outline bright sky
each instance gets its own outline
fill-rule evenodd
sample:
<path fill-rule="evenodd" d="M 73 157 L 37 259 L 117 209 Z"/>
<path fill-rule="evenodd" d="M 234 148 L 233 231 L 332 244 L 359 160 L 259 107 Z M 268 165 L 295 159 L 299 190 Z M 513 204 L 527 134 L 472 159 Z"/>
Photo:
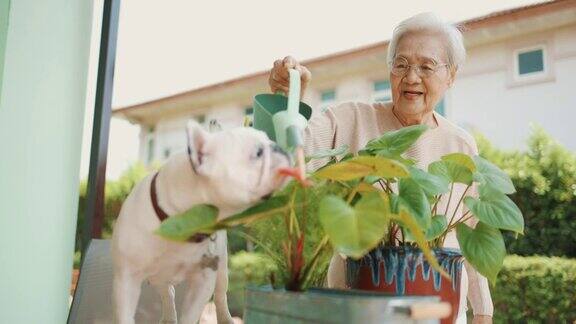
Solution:
<path fill-rule="evenodd" d="M 368 0 L 343 1 L 311 0 L 296 0 L 283 2 L 271 0 L 224 1 L 220 0 L 201 1 L 181 0 L 166 1 L 150 0 L 123 0 L 121 9 L 116 66 L 113 107 L 120 107 L 150 100 L 267 69 L 271 66 L 275 59 L 290 55 L 303 60 L 381 41 L 390 38 L 393 27 L 402 20 L 420 12 L 431 11 L 452 23 L 502 10 L 542 1 L 526 0 L 484 0 L 480 1 L 430 0 L 396 1 Z M 138 128 L 124 121 L 113 119 L 111 128 L 107 178 L 113 179 L 138 158 Z M 87 178 L 92 103 L 86 117 L 81 178 Z M 95 18 L 95 34 L 99 32 L 101 19 L 97 11 Z M 93 61 L 97 56 L 97 52 L 93 51 Z M 94 6 L 102 5 L 100 0 Z"/>

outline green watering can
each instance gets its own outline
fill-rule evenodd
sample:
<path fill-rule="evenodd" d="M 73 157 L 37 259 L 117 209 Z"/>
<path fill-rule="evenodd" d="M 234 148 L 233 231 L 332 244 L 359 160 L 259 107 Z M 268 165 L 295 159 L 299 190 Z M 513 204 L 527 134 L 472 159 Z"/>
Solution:
<path fill-rule="evenodd" d="M 260 94 L 255 96 L 253 103 L 254 118 L 253 127 L 266 133 L 270 139 L 274 141 L 285 150 L 290 152 L 297 147 L 302 147 L 303 143 L 302 134 L 312 114 L 312 108 L 308 105 L 299 101 L 300 93 L 300 75 L 298 71 L 293 69 L 289 69 L 289 79 L 290 85 L 288 98 L 281 94 Z"/>

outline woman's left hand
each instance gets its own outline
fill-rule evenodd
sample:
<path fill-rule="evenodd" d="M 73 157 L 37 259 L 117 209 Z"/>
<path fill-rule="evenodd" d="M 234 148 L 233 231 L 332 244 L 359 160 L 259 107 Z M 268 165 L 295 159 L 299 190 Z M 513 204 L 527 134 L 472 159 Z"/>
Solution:
<path fill-rule="evenodd" d="M 492 324 L 492 316 L 484 315 L 475 315 L 473 319 L 472 324 Z"/>

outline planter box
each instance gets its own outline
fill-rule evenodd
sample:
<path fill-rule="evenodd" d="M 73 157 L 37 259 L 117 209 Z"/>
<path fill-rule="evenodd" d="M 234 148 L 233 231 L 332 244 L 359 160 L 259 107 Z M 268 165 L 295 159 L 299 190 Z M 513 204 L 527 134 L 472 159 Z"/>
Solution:
<path fill-rule="evenodd" d="M 246 292 L 246 306 L 244 316 L 245 324 L 269 324 L 280 323 L 284 324 L 299 323 L 360 323 L 364 324 L 377 323 L 439 323 L 439 319 L 450 312 L 450 306 L 441 302 L 438 296 L 394 296 L 386 294 L 351 290 L 311 289 L 305 292 L 300 293 L 261 287 L 247 287 Z"/>

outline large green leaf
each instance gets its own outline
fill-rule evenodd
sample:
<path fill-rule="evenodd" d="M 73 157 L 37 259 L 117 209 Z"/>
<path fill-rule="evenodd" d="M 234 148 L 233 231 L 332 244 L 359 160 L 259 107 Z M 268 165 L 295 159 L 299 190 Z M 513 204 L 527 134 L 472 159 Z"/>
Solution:
<path fill-rule="evenodd" d="M 426 231 L 430 225 L 431 218 L 430 215 L 430 204 L 424 191 L 415 180 L 408 178 L 399 180 L 399 186 L 398 205 L 400 210 L 404 209 L 413 216 L 423 231 Z"/>
<path fill-rule="evenodd" d="M 326 179 L 342 181 L 354 180 L 371 174 L 373 170 L 370 166 L 357 163 L 350 162 L 348 159 L 347 161 L 335 163 L 327 166 L 321 169 L 314 173 L 314 177 L 322 178 Z"/>
<path fill-rule="evenodd" d="M 501 269 L 506 252 L 503 237 L 499 230 L 483 223 L 479 222 L 474 230 L 462 222 L 456 226 L 457 238 L 463 254 L 466 259 L 477 271 L 483 275 L 494 284 L 498 273 Z"/>
<path fill-rule="evenodd" d="M 170 217 L 163 221 L 155 233 L 165 238 L 180 241 L 185 241 L 195 234 L 200 233 L 210 233 L 214 231 L 210 229 L 216 224 L 218 209 L 211 205 L 197 205 L 184 213 Z"/>
<path fill-rule="evenodd" d="M 356 163 L 368 166 L 372 168 L 372 175 L 378 176 L 382 178 L 394 178 L 396 177 L 400 178 L 407 177 L 409 173 L 406 167 L 400 163 L 394 160 L 383 157 L 373 156 L 359 156 L 349 160 L 349 162 Z"/>
<path fill-rule="evenodd" d="M 450 189 L 449 182 L 446 178 L 426 172 L 418 168 L 414 167 L 409 167 L 411 177 L 414 181 L 420 185 L 420 186 L 428 196 L 433 196 L 442 194 L 448 192 Z"/>
<path fill-rule="evenodd" d="M 321 225 L 337 251 L 353 258 L 359 258 L 378 245 L 386 233 L 389 217 L 386 213 L 385 201 L 381 197 L 379 193 L 374 192 L 363 195 L 353 208 L 341 198 L 336 196 L 327 196 L 322 199 L 318 211 Z"/>
<path fill-rule="evenodd" d="M 428 167 L 428 172 L 435 175 L 443 177 L 451 183 L 462 183 L 468 185 L 472 184 L 473 178 L 473 174 L 467 167 L 462 164 L 453 161 L 447 160 L 432 162 Z"/>
<path fill-rule="evenodd" d="M 462 153 L 454 153 L 443 156 L 441 159 L 444 161 L 450 161 L 461 165 L 465 167 L 472 172 L 476 172 L 476 166 L 474 161 L 469 155 Z"/>
<path fill-rule="evenodd" d="M 436 259 L 429 246 L 424 233 L 417 222 L 412 215 L 401 209 L 399 214 L 391 214 L 390 217 L 396 221 L 410 232 L 414 240 L 418 245 L 422 251 L 425 257 L 433 268 L 436 270 L 449 280 L 451 278 L 445 271 L 438 263 Z"/>
<path fill-rule="evenodd" d="M 516 191 L 512 182 L 509 176 L 495 165 L 479 156 L 475 156 L 474 160 L 477 166 L 477 170 L 474 174 L 474 179 L 486 187 L 499 192 L 506 194 L 511 194 Z"/>
<path fill-rule="evenodd" d="M 372 140 L 365 146 L 365 150 L 377 155 L 391 157 L 397 157 L 404 153 L 429 127 L 425 125 L 415 125 L 411 126 L 405 127 L 398 130 L 386 133 L 380 137 Z"/>
<path fill-rule="evenodd" d="M 279 214 L 287 210 L 288 196 L 275 196 L 247 209 L 240 213 L 226 218 L 215 224 L 219 227 L 231 227 L 243 224 L 249 224 L 257 220 Z"/>
<path fill-rule="evenodd" d="M 358 156 L 343 162 L 336 163 L 325 167 L 316 172 L 315 177 L 324 178 L 332 180 L 345 181 L 352 180 L 371 175 L 383 178 L 404 177 L 408 176 L 408 171 L 402 164 L 394 160 L 382 157 L 370 156 Z"/>
<path fill-rule="evenodd" d="M 339 147 L 334 149 L 324 150 L 319 151 L 312 155 L 306 158 L 314 159 L 318 159 L 330 157 L 335 157 L 346 154 L 348 152 L 349 146 L 347 145 L 343 145 Z"/>
<path fill-rule="evenodd" d="M 500 229 L 508 230 L 523 234 L 524 226 L 524 221 L 522 213 L 512 200 L 504 194 L 496 192 L 487 191 L 482 185 L 479 190 L 480 194 L 480 200 L 473 197 L 467 197 L 464 199 L 464 203 L 467 207 L 480 221 L 497 228 Z"/>

